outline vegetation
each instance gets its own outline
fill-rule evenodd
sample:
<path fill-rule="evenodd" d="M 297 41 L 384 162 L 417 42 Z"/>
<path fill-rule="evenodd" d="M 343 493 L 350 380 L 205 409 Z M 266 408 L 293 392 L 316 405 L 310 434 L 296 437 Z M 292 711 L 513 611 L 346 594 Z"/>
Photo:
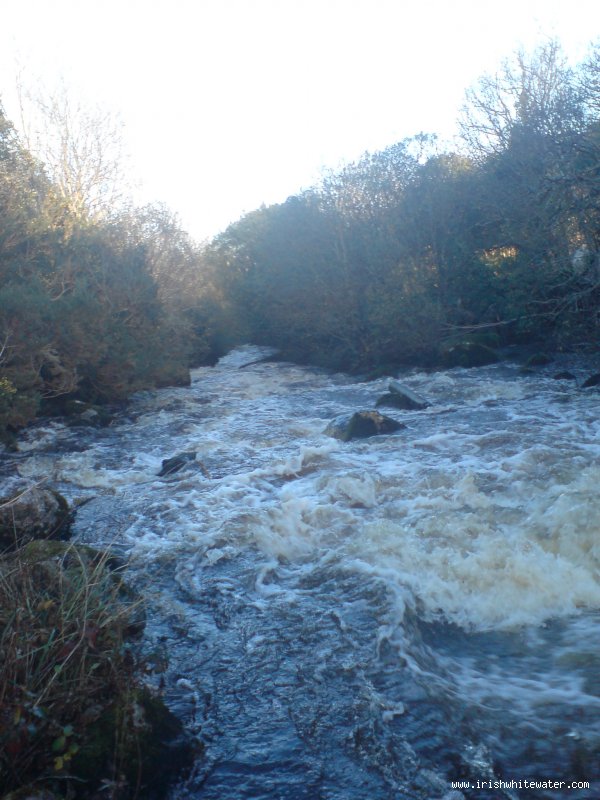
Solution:
<path fill-rule="evenodd" d="M 63 178 L 60 183 L 50 180 L 43 166 L 24 147 L 0 109 L 0 437 L 30 421 L 40 409 L 65 408 L 65 402 L 75 399 L 96 403 L 122 400 L 140 388 L 188 381 L 188 367 L 210 357 L 207 327 L 200 305 L 200 276 L 191 269 L 195 247 L 163 209 L 134 209 L 124 206 L 115 211 L 101 206 L 100 199 L 106 193 L 94 185 L 95 164 L 87 184 L 79 173 L 71 182 L 77 197 L 69 197 L 68 163 L 61 163 Z M 72 159 L 80 170 L 83 159 Z"/>
<path fill-rule="evenodd" d="M 187 382 L 189 364 L 206 363 L 238 341 L 249 340 L 278 346 L 286 357 L 349 370 L 376 370 L 392 364 L 470 363 L 469 353 L 481 363 L 484 347 L 540 338 L 546 347 L 569 347 L 598 342 L 600 281 L 600 44 L 593 47 L 585 63 L 570 69 L 554 41 L 530 55 L 518 54 L 468 92 L 461 120 L 462 147 L 445 152 L 431 136 L 420 135 L 360 159 L 286 202 L 252 211 L 202 248 L 194 243 L 164 207 L 133 208 L 118 200 L 115 120 L 77 109 L 77 125 L 65 95 L 35 101 L 44 123 L 23 139 L 45 157 L 44 164 L 30 154 L 0 110 L 0 434 L 3 438 L 43 410 L 66 412 L 74 399 L 98 404 L 123 399 L 139 388 Z"/>
<path fill-rule="evenodd" d="M 57 492 L 39 485 L 22 487 L 10 497 L 0 499 L 0 796 L 14 800 L 13 792 L 26 792 L 35 785 L 37 795 L 74 799 L 101 796 L 121 800 L 164 797 L 168 781 L 190 764 L 194 754 L 191 740 L 183 735 L 182 725 L 145 685 L 141 677 L 149 672 L 149 666 L 141 661 L 136 643 L 145 628 L 145 613 L 141 598 L 123 581 L 123 563 L 109 552 L 67 542 L 71 515 L 66 500 Z"/>
<path fill-rule="evenodd" d="M 141 687 L 136 672 L 136 661 L 127 642 L 143 629 L 143 615 L 138 602 L 123 582 L 120 573 L 110 570 L 110 557 L 91 548 L 53 541 L 36 540 L 0 558 L 0 769 L 0 795 L 31 783 L 68 793 L 68 797 L 88 797 L 102 785 L 104 797 L 133 798 L 144 784 L 157 778 L 143 755 L 164 745 L 165 724 L 173 736 L 173 722 L 162 707 Z"/>
<path fill-rule="evenodd" d="M 249 213 L 216 238 L 204 251 L 205 268 L 215 274 L 222 295 L 230 301 L 239 327 L 248 339 L 279 346 L 287 357 L 347 369 L 374 369 L 390 363 L 448 363 L 469 364 L 469 352 L 482 364 L 483 347 L 539 339 L 557 348 L 597 343 L 600 323 L 600 44 L 576 71 L 567 66 L 557 43 L 551 42 L 529 56 L 518 54 L 468 92 L 461 122 L 463 146 L 455 152 L 441 151 L 434 138 L 421 135 L 359 160 L 325 179 L 321 185 L 278 204 Z"/>

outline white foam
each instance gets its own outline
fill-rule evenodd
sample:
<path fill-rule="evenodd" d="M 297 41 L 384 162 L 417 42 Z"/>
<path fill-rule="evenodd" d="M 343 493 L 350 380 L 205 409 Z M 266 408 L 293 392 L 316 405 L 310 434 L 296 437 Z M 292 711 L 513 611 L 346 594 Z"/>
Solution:
<path fill-rule="evenodd" d="M 248 346 L 223 359 L 217 368 L 195 370 L 193 387 L 139 393 L 130 406 L 136 424 L 122 420 L 115 440 L 110 428 L 86 452 L 52 456 L 38 451 L 18 464 L 21 475 L 35 479 L 42 476 L 67 485 L 127 496 L 135 511 L 125 535 L 137 557 L 183 559 L 201 551 L 206 564 L 216 564 L 232 552 L 250 546 L 262 552 L 266 560 L 283 559 L 300 564 L 318 564 L 328 551 L 348 568 L 383 579 L 402 605 L 408 593 L 428 617 L 440 616 L 469 628 L 485 630 L 529 623 L 599 607 L 600 509 L 597 499 L 600 422 L 590 410 L 593 397 L 565 393 L 572 402 L 554 406 L 555 384 L 535 375 L 525 380 L 501 368 L 406 374 L 401 379 L 434 404 L 427 411 L 403 416 L 409 426 L 397 437 L 378 437 L 362 442 L 343 443 L 323 435 L 327 419 L 371 400 L 386 383 L 364 384 L 291 365 L 250 364 L 270 351 Z M 164 481 L 157 478 L 163 457 L 194 449 L 212 477 L 193 472 Z M 51 425 L 36 438 L 40 448 L 73 432 Z M 456 413 L 441 415 L 431 410 L 451 405 Z"/>

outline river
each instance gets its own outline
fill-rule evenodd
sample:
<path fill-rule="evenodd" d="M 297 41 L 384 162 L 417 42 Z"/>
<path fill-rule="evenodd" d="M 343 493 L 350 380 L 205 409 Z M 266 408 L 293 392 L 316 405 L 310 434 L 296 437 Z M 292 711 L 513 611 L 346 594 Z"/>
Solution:
<path fill-rule="evenodd" d="M 205 756 L 172 797 L 208 800 L 420 800 L 600 797 L 600 436 L 599 393 L 552 376 L 567 364 L 582 383 L 592 365 L 566 358 L 528 375 L 510 361 L 484 368 L 403 372 L 399 379 L 431 403 L 424 411 L 385 410 L 407 426 L 395 434 L 344 443 L 323 434 L 328 421 L 342 413 L 371 408 L 386 388 L 386 379 L 368 382 L 307 367 L 259 360 L 265 349 L 247 346 L 230 353 L 215 367 L 194 369 L 192 386 L 139 393 L 109 428 L 77 428 L 47 420 L 26 431 L 10 467 L 23 478 L 48 481 L 80 506 L 74 532 L 84 542 L 111 546 L 129 556 L 131 580 L 144 591 L 148 607 L 147 658 L 169 659 L 163 679 L 166 700 L 205 747 Z M 162 460 L 185 451 L 197 451 L 197 459 L 172 476 L 158 477 Z M 524 781 L 591 781 L 591 788 L 524 788 Z M 452 789 L 452 781 L 469 781 L 474 788 Z"/>

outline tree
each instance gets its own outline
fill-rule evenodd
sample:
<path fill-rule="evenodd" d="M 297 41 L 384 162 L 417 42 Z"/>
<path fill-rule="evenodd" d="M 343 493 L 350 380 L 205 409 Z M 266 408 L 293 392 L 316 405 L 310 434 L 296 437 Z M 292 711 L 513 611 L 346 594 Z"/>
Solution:
<path fill-rule="evenodd" d="M 589 115 L 593 121 L 598 122 L 600 119 L 600 40 L 592 45 L 588 57 L 584 62 L 579 73 L 579 87 Z"/>
<path fill-rule="evenodd" d="M 534 135 L 546 144 L 558 142 L 565 134 L 583 130 L 585 123 L 585 114 L 581 95 L 572 69 L 568 66 L 557 41 L 552 41 L 540 47 L 529 57 L 520 50 L 510 60 L 506 60 L 497 74 L 481 76 L 476 86 L 468 90 L 459 122 L 461 134 L 472 156 L 481 159 L 502 152 L 514 143 L 515 137 L 524 133 L 530 137 Z"/>
<path fill-rule="evenodd" d="M 56 191 L 75 218 L 100 218 L 110 216 L 127 196 L 127 184 L 121 122 L 117 115 L 98 106 L 93 106 L 75 98 L 73 91 L 68 89 L 64 81 L 55 91 L 31 90 L 25 88 L 19 79 L 17 87 L 20 105 L 20 121 L 21 133 L 25 147 L 43 163 Z"/>

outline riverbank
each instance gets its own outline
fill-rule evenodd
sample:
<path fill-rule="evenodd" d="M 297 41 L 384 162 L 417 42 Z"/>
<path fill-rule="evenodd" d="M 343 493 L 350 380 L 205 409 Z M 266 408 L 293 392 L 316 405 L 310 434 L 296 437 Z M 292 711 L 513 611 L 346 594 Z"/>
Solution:
<path fill-rule="evenodd" d="M 51 799 L 104 797 L 119 800 L 164 797 L 170 782 L 193 762 L 195 749 L 179 721 L 170 713 L 158 695 L 146 687 L 138 643 L 145 626 L 143 599 L 128 587 L 124 565 L 109 552 L 69 541 L 72 513 L 65 499 L 55 491 L 35 483 L 0 501 L 0 771 L 0 797 L 12 800 L 33 796 Z"/>

